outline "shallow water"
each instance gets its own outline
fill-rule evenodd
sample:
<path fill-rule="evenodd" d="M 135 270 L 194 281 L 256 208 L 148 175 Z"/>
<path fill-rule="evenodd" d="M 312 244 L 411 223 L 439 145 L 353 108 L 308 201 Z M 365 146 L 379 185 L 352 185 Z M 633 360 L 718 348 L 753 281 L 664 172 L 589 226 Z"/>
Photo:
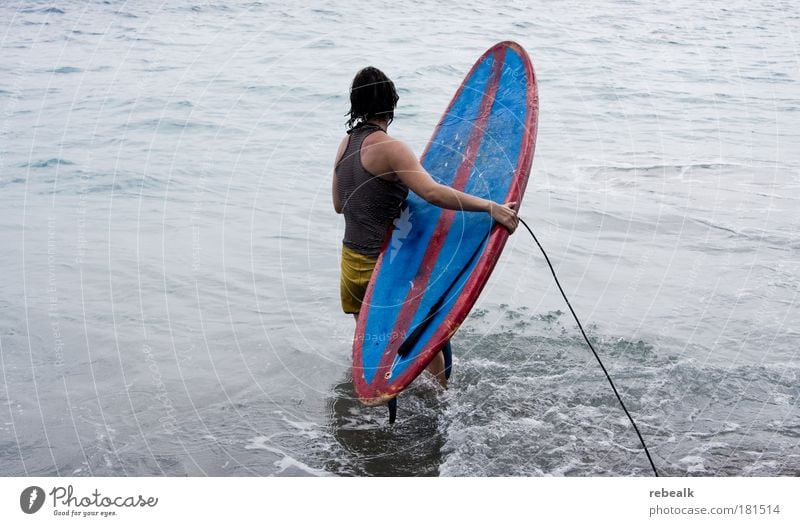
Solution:
<path fill-rule="evenodd" d="M 344 223 L 330 207 L 330 169 L 343 128 L 349 82 L 357 69 L 370 63 L 384 69 L 398 84 L 401 99 L 392 132 L 421 152 L 439 117 L 474 60 L 495 41 L 513 38 L 530 51 L 539 81 L 541 111 L 534 167 L 522 211 L 548 250 L 568 294 L 633 413 L 663 475 L 800 475 L 800 399 L 797 326 L 800 259 L 800 143 L 797 39 L 800 13 L 790 1 L 757 7 L 739 0 L 725 7 L 687 2 L 660 8 L 643 2 L 602 2 L 588 11 L 581 2 L 512 3 L 500 9 L 481 2 L 411 3 L 327 2 L 324 8 L 294 7 L 277 2 L 173 3 L 20 1 L 0 5 L 0 358 L 0 474 L 11 475 L 647 475 L 649 466 L 626 419 L 571 319 L 539 253 L 524 232 L 513 236 L 471 317 L 454 339 L 455 366 L 451 389 L 443 394 L 425 377 L 401 397 L 398 425 L 388 428 L 385 409 L 362 408 L 353 398 L 349 372 L 353 321 L 338 310 L 338 251 Z"/>

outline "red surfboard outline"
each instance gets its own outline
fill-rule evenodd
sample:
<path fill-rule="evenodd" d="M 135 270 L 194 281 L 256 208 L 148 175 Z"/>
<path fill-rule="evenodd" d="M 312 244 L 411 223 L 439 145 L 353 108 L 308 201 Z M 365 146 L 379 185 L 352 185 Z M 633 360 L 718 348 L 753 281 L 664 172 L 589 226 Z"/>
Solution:
<path fill-rule="evenodd" d="M 420 265 L 426 271 L 416 277 L 393 328 L 393 337 L 382 357 L 372 383 L 368 384 L 363 376 L 362 351 L 365 331 L 370 308 L 362 308 L 358 319 L 353 347 L 353 379 L 356 393 L 360 401 L 366 405 L 382 404 L 394 397 L 411 383 L 427 366 L 444 343 L 452 337 L 477 300 L 497 262 L 509 235 L 506 229 L 496 224 L 482 254 L 463 287 L 455 303 L 443 322 L 435 331 L 422 353 L 400 377 L 392 379 L 391 385 L 387 385 L 385 372 L 390 370 L 397 349 L 402 342 L 398 335 L 406 334 L 421 301 L 422 293 L 410 298 L 413 291 L 427 285 L 435 262 L 449 231 L 455 212 L 443 209 L 436 231 L 444 226 L 443 234 L 432 240 Z M 526 95 L 528 110 L 523 131 L 522 144 L 510 189 L 503 202 L 519 201 L 524 194 L 532 164 L 538 125 L 538 88 L 532 64 L 526 51 L 517 42 L 503 41 L 489 48 L 475 63 L 462 82 L 437 125 L 421 157 L 424 161 L 445 118 L 462 93 L 467 81 L 483 61 L 491 54 L 495 55 L 490 76 L 481 104 L 478 121 L 474 127 L 466 151 L 467 157 L 459 167 L 453 187 L 464 186 L 472 170 L 485 130 L 499 83 L 507 48 L 513 49 L 520 57 L 530 82 Z M 363 303 L 366 307 L 371 304 L 373 288 L 392 234 L 390 229 L 368 286 Z"/>

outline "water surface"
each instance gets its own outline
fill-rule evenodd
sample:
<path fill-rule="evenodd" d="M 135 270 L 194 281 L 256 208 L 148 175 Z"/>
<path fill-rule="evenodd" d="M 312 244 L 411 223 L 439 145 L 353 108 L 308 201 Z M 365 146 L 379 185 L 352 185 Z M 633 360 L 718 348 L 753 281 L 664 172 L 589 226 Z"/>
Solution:
<path fill-rule="evenodd" d="M 800 374 L 797 325 L 800 260 L 800 142 L 797 38 L 800 16 L 793 2 L 653 5 L 646 2 L 512 2 L 502 8 L 475 1 L 424 3 L 327 2 L 305 7 L 278 2 L 17 2 L 0 5 L 0 420 L 0 474 L 13 475 L 647 475 L 649 467 L 627 420 L 570 318 L 539 252 L 523 233 L 513 236 L 472 315 L 456 336 L 453 387 L 444 394 L 423 377 L 401 398 L 399 425 L 387 427 L 385 410 L 364 408 L 354 401 L 349 369 L 353 322 L 338 306 L 338 256 L 344 222 L 332 210 L 329 187 L 333 156 L 343 134 L 349 82 L 360 67 L 381 67 L 398 85 L 401 99 L 392 131 L 420 153 L 445 107 L 474 60 L 497 40 L 516 39 L 533 57 L 539 82 L 541 111 L 534 167 L 522 211 L 549 252 L 567 291 L 646 438 L 663 475 L 800 475 Z"/>

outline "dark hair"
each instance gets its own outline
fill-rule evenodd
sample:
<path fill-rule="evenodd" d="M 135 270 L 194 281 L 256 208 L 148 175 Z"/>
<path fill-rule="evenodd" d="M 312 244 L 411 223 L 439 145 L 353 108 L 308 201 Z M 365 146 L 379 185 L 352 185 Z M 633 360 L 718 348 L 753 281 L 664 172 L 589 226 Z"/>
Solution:
<path fill-rule="evenodd" d="M 362 69 L 354 77 L 350 91 L 351 108 L 345 115 L 350 117 L 347 123 L 348 130 L 352 130 L 357 125 L 376 117 L 387 118 L 387 122 L 392 122 L 395 108 L 399 99 L 393 82 L 379 69 L 370 66 Z"/>

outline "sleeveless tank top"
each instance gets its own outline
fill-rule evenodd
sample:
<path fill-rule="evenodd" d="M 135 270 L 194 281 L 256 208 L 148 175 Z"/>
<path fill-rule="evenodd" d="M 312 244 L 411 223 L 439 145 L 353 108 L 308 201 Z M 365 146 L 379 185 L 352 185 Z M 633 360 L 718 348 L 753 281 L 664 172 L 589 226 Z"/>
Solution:
<path fill-rule="evenodd" d="M 350 136 L 347 146 L 341 158 L 335 167 L 337 183 L 336 191 L 343 205 L 343 214 L 345 218 L 345 229 L 343 244 L 347 247 L 366 256 L 375 257 L 379 255 L 393 221 L 400 215 L 401 208 L 408 194 L 408 188 L 400 182 L 394 182 L 374 175 L 364 168 L 361 162 L 361 149 L 363 142 L 368 136 L 382 128 L 372 124 L 361 124 L 349 132 Z"/>

